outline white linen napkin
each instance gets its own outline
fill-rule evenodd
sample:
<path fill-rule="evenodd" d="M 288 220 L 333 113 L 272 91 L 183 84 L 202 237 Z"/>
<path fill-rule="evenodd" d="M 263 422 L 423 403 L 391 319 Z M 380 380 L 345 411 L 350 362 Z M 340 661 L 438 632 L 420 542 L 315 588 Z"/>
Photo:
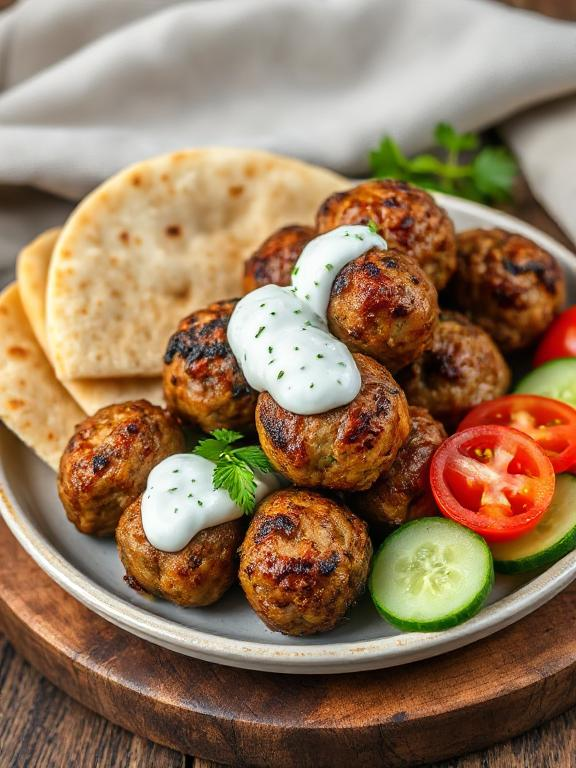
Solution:
<path fill-rule="evenodd" d="M 0 265 L 12 262 L 18 245 L 63 214 L 66 207 L 39 197 L 33 214 L 12 199 L 11 185 L 30 185 L 74 201 L 127 163 L 184 146 L 215 144 L 264 148 L 303 158 L 355 176 L 367 171 L 367 152 L 385 133 L 394 135 L 408 153 L 426 148 L 435 124 L 443 119 L 466 131 L 498 124 L 527 108 L 574 93 L 574 100 L 542 107 L 509 123 L 505 130 L 536 195 L 576 241 L 576 24 L 557 21 L 483 0 L 170 0 L 22 0 L 0 16 L 0 186 L 0 230 L 2 234 Z"/>

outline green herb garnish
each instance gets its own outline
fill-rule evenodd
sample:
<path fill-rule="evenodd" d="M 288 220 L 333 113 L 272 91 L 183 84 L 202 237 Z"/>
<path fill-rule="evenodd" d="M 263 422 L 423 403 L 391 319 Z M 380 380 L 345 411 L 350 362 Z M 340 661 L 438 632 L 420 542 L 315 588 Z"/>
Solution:
<path fill-rule="evenodd" d="M 428 189 L 438 190 L 481 202 L 502 202 L 510 199 L 514 180 L 518 173 L 517 162 L 505 146 L 485 146 L 481 148 L 479 135 L 475 133 L 459 133 L 448 123 L 440 123 L 435 128 L 434 137 L 439 147 L 438 156 L 431 154 L 423 154 L 410 158 L 406 157 L 396 142 L 389 136 L 384 137 L 378 148 L 370 152 L 370 163 L 373 175 L 379 178 L 391 178 L 408 181 Z M 475 153 L 462 160 L 461 152 Z"/>
<path fill-rule="evenodd" d="M 258 338 L 262 333 L 265 329 L 265 326 L 261 326 L 255 336 L 255 338 Z"/>
<path fill-rule="evenodd" d="M 370 219 L 367 225 L 370 231 L 375 234 L 378 234 L 378 227 L 376 223 L 373 219 Z"/>
<path fill-rule="evenodd" d="M 243 438 L 242 434 L 233 430 L 217 429 L 210 433 L 211 437 L 201 440 L 192 452 L 215 463 L 212 481 L 215 489 L 222 488 L 228 493 L 233 502 L 239 506 L 245 514 L 249 514 L 253 511 L 255 504 L 256 481 L 254 471 L 269 472 L 273 471 L 272 465 L 260 447 L 255 445 L 238 447 L 231 446 Z"/>

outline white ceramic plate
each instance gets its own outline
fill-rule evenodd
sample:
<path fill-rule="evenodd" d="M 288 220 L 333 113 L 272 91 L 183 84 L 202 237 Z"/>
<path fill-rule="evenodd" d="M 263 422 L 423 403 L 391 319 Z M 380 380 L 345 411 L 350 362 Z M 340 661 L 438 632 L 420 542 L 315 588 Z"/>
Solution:
<path fill-rule="evenodd" d="M 488 604 L 477 616 L 457 627 L 440 633 L 400 633 L 380 619 L 367 596 L 351 611 L 350 618 L 333 632 L 306 639 L 288 638 L 268 630 L 250 609 L 238 587 L 233 588 L 216 606 L 202 609 L 183 609 L 162 601 L 144 597 L 130 589 L 123 579 L 123 572 L 113 541 L 96 540 L 80 534 L 67 520 L 58 499 L 54 474 L 3 426 L 0 430 L 0 511 L 16 538 L 43 570 L 68 592 L 98 614 L 127 631 L 178 652 L 210 661 L 240 667 L 285 673 L 335 673 L 365 670 L 404 664 L 450 651 L 486 636 L 516 621 L 545 603 L 576 578 L 576 551 L 537 576 L 498 576 Z M 470 202 L 438 194 L 439 202 L 446 208 L 459 230 L 475 227 L 501 227 L 524 234 L 543 246 L 559 260 L 568 278 L 570 303 L 576 303 L 576 259 L 570 252 L 546 235 L 517 219 Z"/>

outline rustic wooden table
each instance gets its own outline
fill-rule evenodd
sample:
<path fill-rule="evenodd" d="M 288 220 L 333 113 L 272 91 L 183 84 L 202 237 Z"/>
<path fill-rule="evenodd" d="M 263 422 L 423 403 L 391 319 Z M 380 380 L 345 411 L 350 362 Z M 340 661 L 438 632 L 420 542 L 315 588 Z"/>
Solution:
<path fill-rule="evenodd" d="M 88 710 L 59 691 L 13 651 L 12 647 L 0 635 L 0 767 L 63 768 L 70 766 L 97 766 L 101 768 L 142 768 L 147 765 L 156 768 L 213 768 L 215 764 L 190 756 L 185 756 L 132 735 Z M 438 765 L 433 768 L 576 768 L 576 710 L 573 710 L 541 727 L 482 753 L 473 754 Z M 565 237 L 531 196 L 525 186 L 521 186 L 517 194 L 513 212 L 568 244 Z M 510 5 L 539 11 L 563 19 L 576 20 L 576 0 L 504 0 Z M 0 8 L 9 4 L 9 0 L 0 0 Z"/>

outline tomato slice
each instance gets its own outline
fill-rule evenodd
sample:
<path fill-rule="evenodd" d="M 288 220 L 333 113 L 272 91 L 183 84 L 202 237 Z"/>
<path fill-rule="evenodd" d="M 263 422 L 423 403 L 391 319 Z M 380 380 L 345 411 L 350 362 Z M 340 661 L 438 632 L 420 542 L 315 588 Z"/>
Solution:
<path fill-rule="evenodd" d="M 481 425 L 455 433 L 438 448 L 431 461 L 430 478 L 433 495 L 440 509 L 444 515 L 477 532 L 489 541 L 499 541 L 515 538 L 533 528 L 550 505 L 555 487 L 555 476 L 551 462 L 537 443 L 525 434 L 509 427 L 497 425 Z"/>
<path fill-rule="evenodd" d="M 495 424 L 512 427 L 527 434 L 539 444 L 551 461 L 556 473 L 564 472 L 576 463 L 576 409 L 564 402 L 536 395 L 523 395 L 519 394 L 506 396 L 480 404 L 471 411 L 459 425 L 458 431 L 471 427 L 489 424 Z"/>
<path fill-rule="evenodd" d="M 538 367 L 545 362 L 559 358 L 570 357 L 576 357 L 576 305 L 561 313 L 552 323 L 538 346 L 534 360 L 534 367 Z"/>

